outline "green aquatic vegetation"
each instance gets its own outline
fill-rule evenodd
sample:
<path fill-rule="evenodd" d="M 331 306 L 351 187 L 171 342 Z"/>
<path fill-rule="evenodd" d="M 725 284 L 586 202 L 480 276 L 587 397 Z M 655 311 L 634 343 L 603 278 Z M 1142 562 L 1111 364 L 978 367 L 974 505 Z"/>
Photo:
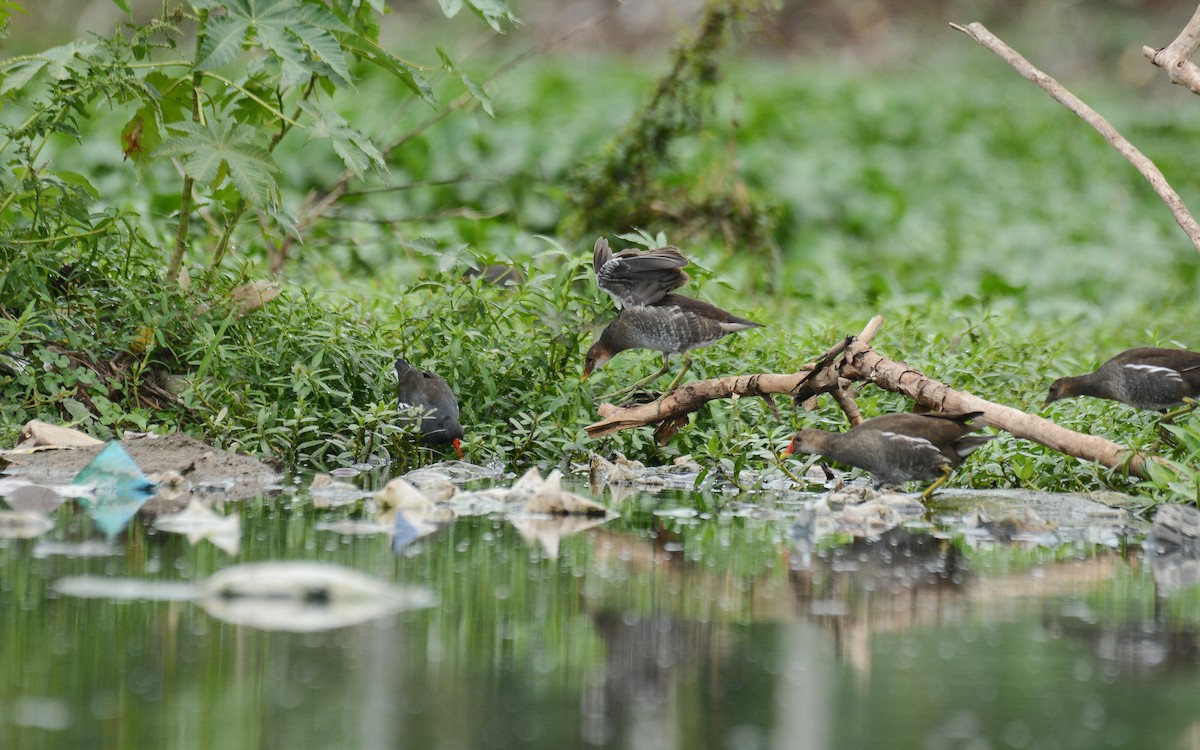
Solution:
<path fill-rule="evenodd" d="M 238 223 L 219 268 L 206 271 L 233 211 L 219 186 L 208 226 L 184 264 L 198 281 L 185 289 L 161 283 L 161 270 L 176 235 L 165 217 L 178 210 L 179 176 L 162 161 L 141 165 L 139 187 L 114 144 L 135 113 L 123 105 L 70 120 L 78 135 L 12 143 L 8 167 L 27 187 L 1 222 L 34 234 L 0 241 L 4 306 L 0 321 L 0 438 L 10 438 L 29 416 L 72 422 L 104 438 L 132 429 L 187 429 L 230 447 L 323 466 L 388 455 L 407 466 L 428 459 L 395 424 L 391 361 L 399 354 L 446 377 L 460 397 L 471 460 L 568 467 L 594 450 L 661 464 L 687 453 L 724 478 L 769 465 L 792 431 L 803 426 L 842 427 L 845 419 L 828 399 L 807 414 L 778 397 L 779 418 L 758 398 L 711 403 L 665 447 L 641 429 L 588 441 L 582 428 L 597 419 L 595 396 L 637 379 L 658 365 L 654 352 L 627 353 L 581 385 L 582 352 L 616 311 L 590 278 L 592 234 L 572 234 L 562 220 L 571 210 L 570 175 L 603 152 L 616 124 L 632 118 L 659 71 L 642 61 L 564 58 L 532 60 L 487 89 L 495 119 L 471 106 L 431 116 L 404 81 L 363 61 L 350 66 L 356 89 L 321 92 L 328 109 L 356 129 L 404 146 L 387 152 L 388 175 L 366 173 L 284 258 L 259 228 Z M 680 145 L 660 175 L 672 185 L 701 184 L 734 152 L 739 180 L 780 207 L 772 235 L 779 252 L 747 253 L 743 234 L 692 242 L 673 229 L 665 234 L 692 259 L 690 293 L 767 325 L 697 351 L 691 378 L 794 370 L 879 313 L 886 318 L 875 347 L 958 389 L 1036 413 L 1053 378 L 1088 369 L 1124 347 L 1159 343 L 1192 346 L 1200 264 L 1150 190 L 1105 146 L 1022 82 L 975 63 L 865 71 L 806 58 L 767 62 L 730 55 L 699 135 Z M 1004 435 L 972 456 L 952 478 L 960 486 L 1085 490 L 1115 487 L 1169 497 L 1184 495 L 1187 473 L 1148 485 Z M 1188 103 L 1141 106 L 1138 93 L 1089 86 L 1080 90 L 1167 167 L 1180 193 L 1200 191 L 1191 160 L 1198 131 Z M 309 144 L 294 131 L 270 151 L 280 204 L 291 210 L 339 180 L 347 165 L 326 138 Z M 1081 398 L 1043 412 L 1064 425 L 1163 455 L 1187 471 L 1196 459 L 1159 441 L 1155 418 Z M 282 261 L 281 295 L 259 311 L 237 313 L 228 295 Z M 911 408 L 900 396 L 862 385 L 858 401 L 867 416 Z M 463 274 L 491 263 L 518 267 L 524 281 L 499 287 Z M 463 90 L 461 79 L 430 74 L 438 100 Z M 5 123 L 28 118 L 27 99 L 6 101 Z M 345 135 L 331 115 L 322 126 Z M 620 222 L 599 229 L 613 238 Z"/>

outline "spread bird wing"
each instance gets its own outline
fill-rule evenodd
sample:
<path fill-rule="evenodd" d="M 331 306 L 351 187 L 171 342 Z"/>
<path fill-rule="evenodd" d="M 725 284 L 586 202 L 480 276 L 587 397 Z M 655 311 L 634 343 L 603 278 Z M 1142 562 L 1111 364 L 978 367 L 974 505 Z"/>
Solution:
<path fill-rule="evenodd" d="M 681 269 L 690 263 L 677 248 L 670 246 L 644 251 L 630 249 L 613 253 L 606 239 L 602 237 L 595 242 L 593 264 L 598 286 L 623 306 L 644 306 L 656 303 L 673 290 L 689 282 L 689 276 Z"/>

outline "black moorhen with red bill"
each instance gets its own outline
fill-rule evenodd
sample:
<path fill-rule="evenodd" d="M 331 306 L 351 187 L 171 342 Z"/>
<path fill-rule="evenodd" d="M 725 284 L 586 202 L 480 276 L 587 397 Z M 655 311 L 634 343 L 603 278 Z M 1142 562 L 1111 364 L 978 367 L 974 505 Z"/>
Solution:
<path fill-rule="evenodd" d="M 398 379 L 398 397 L 400 409 L 410 423 L 419 418 L 418 428 L 423 442 L 431 444 L 452 444 L 461 460 L 462 456 L 461 441 L 466 435 L 459 421 L 459 409 L 456 397 L 444 379 L 433 373 L 416 368 L 404 359 L 397 359 L 395 366 Z"/>
<path fill-rule="evenodd" d="M 927 500 L 964 458 L 995 436 L 967 435 L 978 428 L 969 423 L 983 412 L 964 413 L 888 414 L 866 420 L 844 433 L 835 433 L 813 428 L 799 430 L 782 455 L 798 453 L 816 454 L 871 472 L 877 486 L 888 485 L 899 486 L 911 481 L 937 480 L 921 496 Z"/>

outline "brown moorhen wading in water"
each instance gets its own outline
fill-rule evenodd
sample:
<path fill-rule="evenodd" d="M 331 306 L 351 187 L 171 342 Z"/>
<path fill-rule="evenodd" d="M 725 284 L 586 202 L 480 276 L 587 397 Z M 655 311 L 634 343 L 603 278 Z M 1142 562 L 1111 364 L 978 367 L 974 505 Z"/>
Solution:
<path fill-rule="evenodd" d="M 937 480 L 921 495 L 926 501 L 947 478 L 951 471 L 962 463 L 963 459 L 995 436 L 985 435 L 967 436 L 977 428 L 969 423 L 983 412 L 963 413 L 889 414 L 866 420 L 844 433 L 834 433 L 812 428 L 800 430 L 783 452 L 784 456 L 796 453 L 816 454 L 871 472 L 877 486 L 888 485 L 900 486 L 910 481 Z"/>
<path fill-rule="evenodd" d="M 466 436 L 459 420 L 459 409 L 456 397 L 444 379 L 433 373 L 415 368 L 404 359 L 397 359 L 395 366 L 398 379 L 398 399 L 401 412 L 411 414 L 406 419 L 410 422 L 420 418 L 418 427 L 424 442 L 431 444 L 452 444 L 462 459 L 461 440 Z"/>
<path fill-rule="evenodd" d="M 1089 396 L 1118 401 L 1140 409 L 1162 411 L 1200 397 L 1200 353 L 1182 349 L 1134 348 L 1119 353 L 1091 373 L 1060 378 L 1052 384 L 1043 406 L 1062 399 L 1078 396 Z"/>
<path fill-rule="evenodd" d="M 762 326 L 756 322 L 739 317 L 701 300 L 671 293 L 690 279 L 682 269 L 688 262 L 678 249 L 668 246 L 643 252 L 628 250 L 613 254 L 606 239 L 600 237 L 595 244 L 593 262 L 599 287 L 621 303 L 622 309 L 587 352 L 583 376 L 584 380 L 618 353 L 630 349 L 649 349 L 663 353 L 663 365 L 660 370 L 621 392 L 635 390 L 669 371 L 669 357 L 673 354 L 685 354 L 684 367 L 667 388 L 668 393 L 676 387 L 692 363 L 687 351 L 711 344 L 729 333 Z"/>

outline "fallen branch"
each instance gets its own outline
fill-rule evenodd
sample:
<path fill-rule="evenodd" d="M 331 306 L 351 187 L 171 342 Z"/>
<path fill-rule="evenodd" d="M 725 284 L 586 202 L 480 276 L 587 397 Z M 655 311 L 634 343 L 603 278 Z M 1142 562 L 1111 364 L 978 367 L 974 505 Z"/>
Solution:
<path fill-rule="evenodd" d="M 1155 65 L 1163 69 L 1172 83 L 1185 86 L 1195 93 L 1200 94 L 1200 67 L 1189 60 L 1200 47 L 1200 6 L 1191 19 L 1175 40 L 1167 47 L 1159 49 L 1143 46 L 1141 53 Z"/>
<path fill-rule="evenodd" d="M 1034 66 L 979 23 L 972 23 L 965 26 L 949 25 L 969 36 L 1006 62 L 1025 78 L 1031 81 L 1097 131 L 1109 144 L 1138 170 L 1168 207 L 1177 223 L 1200 252 L 1200 226 L 1189 211 L 1181 198 L 1169 184 L 1165 177 L 1153 162 L 1135 147 L 1098 113 L 1066 89 L 1055 79 Z"/>
<path fill-rule="evenodd" d="M 714 399 L 753 396 L 787 395 L 831 393 L 841 401 L 837 394 L 845 381 L 864 381 L 906 396 L 922 407 L 938 411 L 955 412 L 977 411 L 984 413 L 976 422 L 1003 430 L 1017 437 L 1030 440 L 1062 453 L 1141 477 L 1145 476 L 1142 458 L 1127 448 L 1101 437 L 1077 433 L 1038 416 L 985 400 L 967 392 L 957 391 L 909 366 L 880 355 L 862 337 L 849 340 L 835 360 L 803 368 L 796 373 L 743 375 L 686 383 L 657 402 L 624 407 L 605 404 L 600 407 L 601 421 L 586 427 L 589 437 L 595 438 L 622 430 L 654 424 L 670 427 L 659 434 L 668 438 L 690 413 Z M 864 333 L 875 333 L 877 317 Z M 851 410 L 842 404 L 852 422 Z"/>

